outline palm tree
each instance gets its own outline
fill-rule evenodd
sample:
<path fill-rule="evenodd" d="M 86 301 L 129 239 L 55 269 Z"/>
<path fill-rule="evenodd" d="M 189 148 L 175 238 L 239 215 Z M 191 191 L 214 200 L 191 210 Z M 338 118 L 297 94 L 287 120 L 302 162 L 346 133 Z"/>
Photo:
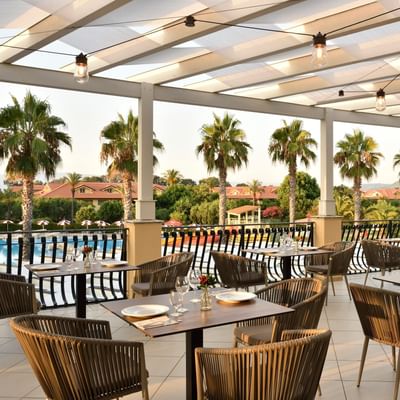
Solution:
<path fill-rule="evenodd" d="M 196 147 L 196 151 L 197 155 L 202 154 L 209 173 L 217 169 L 219 176 L 219 225 L 225 225 L 226 213 L 226 189 L 227 171 L 230 169 L 234 170 L 241 167 L 243 163 L 247 164 L 248 158 L 248 150 L 252 147 L 244 140 L 246 136 L 244 131 L 239 128 L 240 122 L 231 115 L 225 113 L 222 119 L 214 113 L 214 120 L 212 124 L 205 124 L 201 127 L 202 143 Z"/>
<path fill-rule="evenodd" d="M 12 96 L 13 104 L 2 108 L 0 112 L 0 159 L 7 159 L 6 174 L 10 179 L 22 179 L 22 229 L 27 232 L 31 231 L 32 225 L 33 197 L 33 185 L 35 177 L 39 172 L 44 172 L 47 179 L 55 175 L 57 165 L 61 162 L 60 149 L 61 145 L 65 144 L 71 147 L 71 137 L 58 129 L 65 127 L 64 121 L 60 118 L 51 114 L 50 104 L 27 92 L 22 105 L 19 103 L 16 97 Z M 29 255 L 29 247 L 26 245 L 30 234 L 25 236 L 24 256 L 25 260 Z"/>
<path fill-rule="evenodd" d="M 399 166 L 400 166 L 400 153 L 396 153 L 398 154 L 395 154 L 393 161 L 393 167 L 395 168 Z M 399 178 L 400 176 L 400 171 L 399 173 Z"/>
<path fill-rule="evenodd" d="M 257 197 L 257 195 L 263 193 L 263 189 L 262 184 L 259 180 L 254 179 L 246 185 L 248 186 L 248 187 L 252 196 L 252 202 L 253 206 L 255 205 Z"/>
<path fill-rule="evenodd" d="M 72 202 L 71 205 L 71 223 L 73 223 L 74 219 L 74 209 L 75 197 L 76 187 L 81 180 L 83 176 L 78 173 L 73 172 L 68 174 L 64 177 L 64 182 L 69 183 L 71 187 Z"/>
<path fill-rule="evenodd" d="M 289 181 L 289 222 L 293 223 L 295 219 L 296 189 L 296 181 L 297 163 L 298 159 L 307 168 L 310 162 L 315 160 L 316 155 L 311 148 L 317 146 L 316 141 L 312 138 L 310 133 L 302 128 L 303 121 L 299 120 L 294 120 L 289 124 L 284 120 L 284 126 L 275 130 L 272 135 L 268 150 L 273 162 L 280 162 L 288 165 Z"/>
<path fill-rule="evenodd" d="M 373 138 L 365 135 L 360 129 L 354 129 L 352 134 L 346 134 L 344 139 L 336 143 L 339 150 L 334 157 L 334 162 L 339 165 L 342 178 L 349 178 L 353 180 L 354 216 L 355 221 L 361 220 L 361 193 L 362 179 L 365 178 L 367 180 L 377 173 L 376 167 L 382 154 L 375 151 L 378 146 Z"/>
<path fill-rule="evenodd" d="M 133 114 L 131 109 L 125 119 L 121 114 L 118 114 L 118 120 L 112 122 L 103 128 L 100 137 L 107 141 L 102 144 L 100 157 L 103 162 L 107 162 L 111 159 L 111 163 L 108 167 L 108 174 L 118 173 L 121 177 L 123 189 L 124 220 L 132 219 L 132 183 L 137 176 L 138 166 L 137 154 L 138 152 L 138 118 Z M 163 146 L 161 142 L 154 138 L 153 141 L 153 147 L 158 150 L 163 150 Z M 153 158 L 153 165 L 158 162 L 155 156 Z"/>
<path fill-rule="evenodd" d="M 336 211 L 337 215 L 343 216 L 344 220 L 349 220 L 354 219 L 354 203 L 352 197 L 345 195 L 338 195 L 334 197 L 335 201 Z"/>
<path fill-rule="evenodd" d="M 385 200 L 378 200 L 376 203 L 367 208 L 366 213 L 366 218 L 376 220 L 387 220 L 396 219 L 398 216 L 398 211 L 396 207 L 389 202 Z"/>
<path fill-rule="evenodd" d="M 178 171 L 174 169 L 169 169 L 163 174 L 163 178 L 164 178 L 167 184 L 167 186 L 171 186 L 176 184 L 180 182 L 183 177 L 182 176 L 179 171 Z"/>

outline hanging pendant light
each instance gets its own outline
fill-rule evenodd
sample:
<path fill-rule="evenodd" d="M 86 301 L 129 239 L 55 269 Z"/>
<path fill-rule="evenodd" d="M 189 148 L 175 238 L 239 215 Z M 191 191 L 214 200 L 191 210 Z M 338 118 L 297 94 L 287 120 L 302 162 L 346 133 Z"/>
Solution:
<path fill-rule="evenodd" d="M 383 89 L 379 89 L 376 94 L 376 110 L 379 111 L 383 111 L 387 108 L 386 107 L 385 93 Z"/>
<path fill-rule="evenodd" d="M 80 53 L 76 58 L 76 64 L 74 76 L 75 81 L 80 84 L 88 82 L 89 78 L 88 68 L 87 57 L 82 53 Z"/>
<path fill-rule="evenodd" d="M 327 62 L 326 36 L 320 32 L 317 33 L 319 34 L 313 35 L 313 42 L 312 61 L 311 59 L 312 64 L 318 67 L 320 67 L 324 66 Z"/>

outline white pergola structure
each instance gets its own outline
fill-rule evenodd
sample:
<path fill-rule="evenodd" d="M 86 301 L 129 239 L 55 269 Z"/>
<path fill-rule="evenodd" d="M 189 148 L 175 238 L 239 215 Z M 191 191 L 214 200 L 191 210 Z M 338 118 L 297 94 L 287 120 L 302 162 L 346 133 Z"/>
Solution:
<path fill-rule="evenodd" d="M 319 212 L 321 216 L 334 216 L 333 187 L 333 122 L 338 121 L 400 128 L 400 81 L 396 77 L 400 72 L 400 5 L 398 0 L 174 0 L 167 1 L 151 0 L 3 0 L 0 5 L 0 81 L 129 97 L 139 99 L 139 116 L 140 122 L 138 192 L 136 218 L 140 221 L 150 221 L 155 219 L 155 207 L 152 196 L 153 101 L 172 102 L 316 119 L 321 120 L 321 198 Z M 328 61 L 321 69 L 311 65 L 312 36 L 319 32 L 327 35 Z M 73 81 L 74 57 L 81 52 L 87 55 L 91 79 L 81 86 Z M 387 107 L 382 113 L 375 110 L 375 92 L 385 87 Z M 196 20 L 193 27 L 185 26 L 185 20 L 190 14 Z M 338 97 L 338 90 L 344 90 L 345 96 Z"/>

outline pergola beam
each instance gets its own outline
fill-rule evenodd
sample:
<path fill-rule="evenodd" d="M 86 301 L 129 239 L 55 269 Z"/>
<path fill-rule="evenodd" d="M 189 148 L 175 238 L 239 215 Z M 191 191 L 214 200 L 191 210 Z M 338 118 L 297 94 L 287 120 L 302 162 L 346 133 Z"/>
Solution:
<path fill-rule="evenodd" d="M 33 52 L 28 49 L 39 49 L 70 33 L 79 26 L 84 26 L 129 2 L 129 0 L 98 0 L 94 2 L 76 0 L 54 14 L 49 15 L 41 21 L 2 44 L 0 55 L 0 62 L 5 63 L 12 63 Z M 71 16 L 69 19 L 65 16 Z M 6 46 L 15 46 L 15 48 L 11 47 Z"/>
<path fill-rule="evenodd" d="M 281 102 L 256 99 L 175 88 L 159 86 L 154 86 L 154 100 L 157 101 L 186 104 L 201 106 L 222 108 L 295 117 L 301 118 L 324 119 L 325 108 L 299 105 Z M 97 77 L 93 77 L 84 85 L 77 84 L 70 73 L 46 70 L 22 66 L 0 64 L 0 80 L 5 82 L 85 92 L 133 98 L 141 98 L 141 87 L 139 83 Z M 335 121 L 393 127 L 400 127 L 400 118 L 389 116 L 338 110 L 333 110 L 333 117 Z"/>

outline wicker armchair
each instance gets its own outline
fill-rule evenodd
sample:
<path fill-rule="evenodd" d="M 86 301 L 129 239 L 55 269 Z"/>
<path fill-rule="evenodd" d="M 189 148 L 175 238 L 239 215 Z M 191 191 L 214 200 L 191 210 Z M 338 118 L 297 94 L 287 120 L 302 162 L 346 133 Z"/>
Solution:
<path fill-rule="evenodd" d="M 267 268 L 266 264 L 263 262 L 243 257 L 222 252 L 211 251 L 211 254 L 214 260 L 216 270 L 217 270 L 222 286 L 227 287 L 232 287 L 236 289 L 240 288 L 244 288 L 248 289 L 249 286 L 263 285 L 268 286 Z"/>
<path fill-rule="evenodd" d="M 331 335 L 331 330 L 313 330 L 311 331 L 287 331 L 283 337 L 286 341 L 243 348 L 229 349 L 197 348 L 195 353 L 197 388 L 197 399 L 224 400 L 314 400 L 328 349 Z"/>
<path fill-rule="evenodd" d="M 183 276 L 187 275 L 195 254 L 187 252 L 188 253 L 176 253 L 139 265 L 140 269 L 138 276 L 138 281 L 132 284 L 132 292 L 145 296 L 170 293 L 168 292 L 175 288 L 176 276 Z"/>
<path fill-rule="evenodd" d="M 5 273 L 0 273 L 0 318 L 6 318 L 19 315 L 36 313 L 40 307 L 40 303 L 36 300 L 35 293 L 35 288 L 33 284 L 27 283 L 24 276 Z"/>
<path fill-rule="evenodd" d="M 10 321 L 10 325 L 20 343 L 25 354 L 38 380 L 48 399 L 61 400 L 77 400 L 112 399 L 124 396 L 128 394 L 142 391 L 143 398 L 148 400 L 147 372 L 145 366 L 144 348 L 142 343 L 136 342 L 111 340 L 111 334 L 109 322 L 105 321 L 69 318 L 50 316 L 31 315 L 18 317 Z"/>
<path fill-rule="evenodd" d="M 335 297 L 335 290 L 333 276 L 343 276 L 345 280 L 346 285 L 350 299 L 351 301 L 351 294 L 349 288 L 347 276 L 348 269 L 352 260 L 356 243 L 354 242 L 337 242 L 323 246 L 322 248 L 332 250 L 333 253 L 325 255 L 317 255 L 308 257 L 306 268 L 306 273 L 313 275 L 314 274 L 318 274 L 326 276 L 331 282 L 333 293 Z M 326 295 L 326 304 L 328 299 Z"/>
<path fill-rule="evenodd" d="M 293 308 L 294 312 L 281 315 L 274 317 L 260 318 L 253 320 L 240 322 L 234 329 L 234 344 L 255 345 L 265 343 L 278 341 L 283 331 L 290 329 L 313 329 L 317 328 L 327 292 L 326 280 L 315 279 L 310 278 L 295 279 L 285 280 L 271 285 L 267 288 L 262 289 L 256 292 L 257 296 L 264 300 Z"/>
<path fill-rule="evenodd" d="M 400 247 L 396 246 L 386 243 L 378 241 L 368 240 L 363 240 L 361 243 L 366 261 L 367 265 L 367 271 L 365 276 L 364 285 L 366 284 L 369 272 L 371 268 L 376 268 L 380 269 L 382 275 L 386 274 L 385 273 L 386 269 L 395 268 L 400 268 Z M 381 285 L 382 288 L 384 283 L 382 280 Z"/>
<path fill-rule="evenodd" d="M 382 344 L 392 346 L 393 367 L 396 371 L 396 359 L 395 348 L 400 346 L 400 293 L 353 283 L 350 286 L 356 308 L 362 327 L 364 335 L 364 341 L 357 384 L 357 386 L 360 386 L 361 379 L 369 342 L 370 339 Z M 393 400 L 397 400 L 400 380 L 400 352 L 397 361 L 397 367 L 395 383 L 394 387 Z"/>

